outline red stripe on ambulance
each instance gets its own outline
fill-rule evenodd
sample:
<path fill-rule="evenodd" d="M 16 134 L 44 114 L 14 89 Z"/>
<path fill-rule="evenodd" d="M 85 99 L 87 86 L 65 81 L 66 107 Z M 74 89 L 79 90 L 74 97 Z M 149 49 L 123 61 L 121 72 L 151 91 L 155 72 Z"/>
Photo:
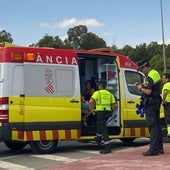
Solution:
<path fill-rule="evenodd" d="M 40 135 L 40 139 L 42 140 L 46 140 L 46 132 L 44 131 L 39 131 Z"/>
<path fill-rule="evenodd" d="M 32 131 L 26 131 L 27 141 L 33 141 L 33 135 Z"/>
<path fill-rule="evenodd" d="M 52 131 L 53 137 L 54 140 L 59 139 L 59 137 L 58 130 L 54 130 Z"/>

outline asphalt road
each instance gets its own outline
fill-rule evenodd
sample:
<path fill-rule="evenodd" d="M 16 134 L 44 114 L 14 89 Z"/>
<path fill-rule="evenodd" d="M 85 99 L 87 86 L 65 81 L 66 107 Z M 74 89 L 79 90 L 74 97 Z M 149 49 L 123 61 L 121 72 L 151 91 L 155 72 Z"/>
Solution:
<path fill-rule="evenodd" d="M 8 169 L 9 170 L 37 170 L 61 164 L 80 160 L 94 157 L 98 157 L 102 155 L 99 154 L 99 148 L 96 144 L 92 143 L 80 143 L 76 141 L 60 141 L 56 149 L 56 152 L 52 154 L 34 154 L 28 145 L 23 149 L 20 151 L 15 151 L 9 150 L 1 141 L 0 146 L 0 170 Z M 133 143 L 129 144 L 124 143 L 119 140 L 112 140 L 112 152 L 129 148 L 142 146 L 149 143 L 149 139 L 144 138 L 140 138 L 142 139 L 136 139 Z"/>

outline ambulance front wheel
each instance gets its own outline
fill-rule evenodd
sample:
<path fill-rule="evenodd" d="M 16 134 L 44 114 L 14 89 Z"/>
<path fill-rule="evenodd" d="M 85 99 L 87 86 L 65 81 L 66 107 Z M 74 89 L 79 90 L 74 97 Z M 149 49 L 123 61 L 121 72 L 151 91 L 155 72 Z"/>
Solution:
<path fill-rule="evenodd" d="M 45 154 L 54 152 L 58 143 L 58 141 L 50 140 L 46 140 L 48 141 L 34 141 L 30 142 L 30 145 L 33 152 L 39 154 Z"/>

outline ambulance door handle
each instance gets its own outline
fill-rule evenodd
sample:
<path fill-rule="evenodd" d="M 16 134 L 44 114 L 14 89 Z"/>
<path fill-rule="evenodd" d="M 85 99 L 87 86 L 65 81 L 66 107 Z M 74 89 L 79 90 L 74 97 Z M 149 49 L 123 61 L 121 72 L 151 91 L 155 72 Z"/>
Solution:
<path fill-rule="evenodd" d="M 73 99 L 69 102 L 74 103 L 79 103 L 79 101 L 74 99 Z"/>
<path fill-rule="evenodd" d="M 126 102 L 129 103 L 131 104 L 136 102 L 132 100 Z"/>

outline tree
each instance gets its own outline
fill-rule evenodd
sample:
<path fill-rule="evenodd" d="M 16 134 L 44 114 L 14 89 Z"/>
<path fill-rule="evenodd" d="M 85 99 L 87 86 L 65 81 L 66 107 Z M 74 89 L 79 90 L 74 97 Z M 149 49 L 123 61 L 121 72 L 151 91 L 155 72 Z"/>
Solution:
<path fill-rule="evenodd" d="M 165 54 L 167 58 L 170 58 L 170 44 L 168 44 L 165 48 Z"/>
<path fill-rule="evenodd" d="M 80 42 L 83 35 L 83 34 L 87 34 L 88 29 L 87 28 L 85 25 L 80 25 L 78 26 L 73 27 L 75 28 L 70 28 L 67 33 L 68 35 L 68 40 L 70 44 L 73 49 L 80 49 Z"/>
<path fill-rule="evenodd" d="M 116 45 L 112 45 L 111 48 L 113 52 L 119 52 L 119 50 L 117 46 Z"/>
<path fill-rule="evenodd" d="M 87 50 L 92 49 L 106 47 L 106 42 L 101 38 L 100 38 L 96 35 L 90 32 L 90 33 L 83 34 L 81 37 L 80 42 L 80 48 L 83 49 Z"/>
<path fill-rule="evenodd" d="M 6 32 L 5 30 L 1 30 L 0 33 L 0 42 L 7 42 L 12 43 L 13 41 L 13 40 L 10 33 Z"/>
<path fill-rule="evenodd" d="M 39 41 L 36 45 L 36 46 L 41 47 L 54 47 L 54 43 L 55 45 L 53 37 L 48 35 L 47 33 L 43 38 L 39 40 Z"/>
<path fill-rule="evenodd" d="M 123 55 L 127 56 L 133 60 L 134 48 L 128 45 L 124 46 L 120 51 L 119 49 L 119 53 L 123 54 Z"/>
<path fill-rule="evenodd" d="M 54 39 L 54 46 L 52 47 L 59 48 L 63 48 L 64 46 L 63 41 L 58 37 L 60 36 L 56 36 L 52 39 Z"/>
<path fill-rule="evenodd" d="M 148 58 L 150 59 L 154 56 L 160 54 L 158 55 L 162 55 L 162 49 L 161 45 L 156 42 L 151 42 L 147 47 L 148 54 Z"/>
<path fill-rule="evenodd" d="M 148 55 L 147 47 L 146 43 L 142 43 L 144 44 L 137 45 L 135 49 L 134 48 L 134 52 L 133 55 L 131 59 L 132 59 L 136 62 L 140 61 L 142 59 L 146 59 L 150 60 L 149 56 Z"/>
<path fill-rule="evenodd" d="M 66 38 L 63 43 L 64 43 L 64 48 L 68 49 L 72 49 L 71 45 L 70 44 L 70 43 L 67 38 Z"/>
<path fill-rule="evenodd" d="M 39 41 L 36 45 L 36 46 L 41 47 L 48 47 L 59 48 L 63 48 L 64 47 L 64 43 L 62 41 L 59 37 L 60 36 L 54 36 L 56 37 L 51 36 L 50 37 L 47 33 L 43 38 L 39 40 Z"/>

